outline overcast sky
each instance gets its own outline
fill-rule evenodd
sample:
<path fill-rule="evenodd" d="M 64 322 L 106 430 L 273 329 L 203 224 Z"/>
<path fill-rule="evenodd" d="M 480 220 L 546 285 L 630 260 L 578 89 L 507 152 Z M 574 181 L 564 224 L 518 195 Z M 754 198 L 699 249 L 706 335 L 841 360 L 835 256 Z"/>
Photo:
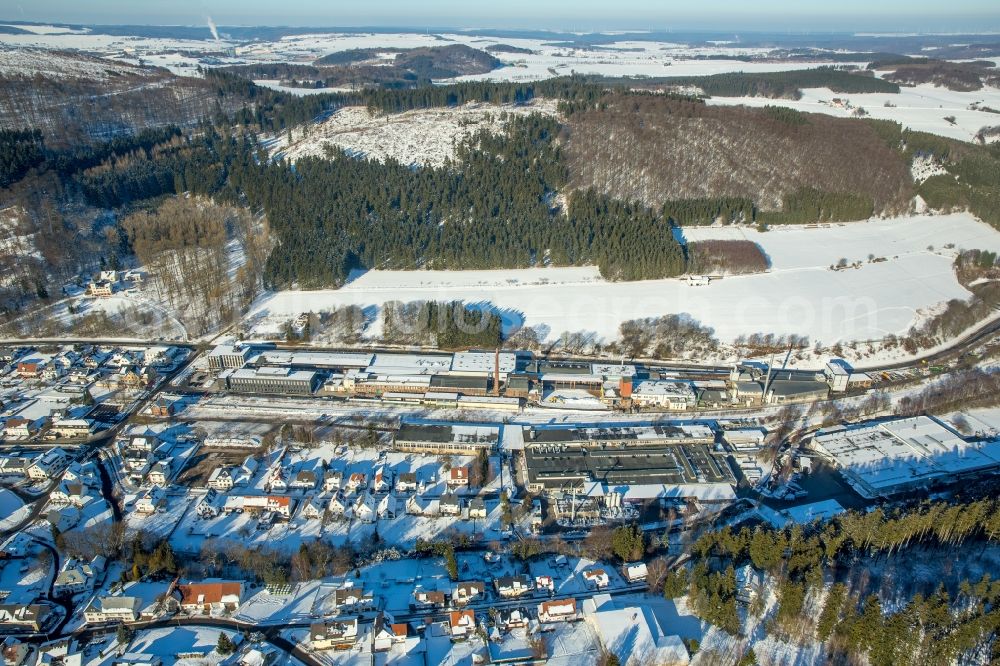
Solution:
<path fill-rule="evenodd" d="M 638 29 L 654 30 L 683 29 L 752 30 L 989 32 L 1000 31 L 1000 0 L 826 0 L 704 0 L 700 2 L 665 0 L 470 0 L 32 0 L 4 0 L 0 5 L 0 18 L 11 20 L 111 24 L 204 24 L 209 16 L 219 25 L 443 27 L 466 28 L 529 28 L 575 31 Z"/>

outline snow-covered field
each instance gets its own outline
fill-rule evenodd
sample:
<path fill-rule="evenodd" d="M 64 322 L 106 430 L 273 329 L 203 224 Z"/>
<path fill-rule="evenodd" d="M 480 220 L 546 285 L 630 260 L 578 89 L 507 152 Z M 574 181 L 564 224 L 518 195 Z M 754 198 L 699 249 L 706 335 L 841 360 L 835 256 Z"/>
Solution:
<path fill-rule="evenodd" d="M 605 282 L 594 267 L 477 271 L 372 271 L 361 275 L 340 290 L 286 291 L 265 295 L 252 307 L 247 319 L 253 323 L 251 335 L 262 337 L 278 335 L 283 321 L 302 312 L 317 311 L 349 305 L 378 309 L 385 301 L 440 300 L 458 299 L 499 309 L 509 329 L 521 324 L 538 327 L 554 340 L 564 332 L 586 331 L 606 340 L 615 339 L 621 321 L 684 312 L 712 328 L 723 343 L 753 332 L 808 335 L 812 342 L 871 340 L 903 333 L 945 301 L 970 295 L 956 280 L 951 265 L 957 250 L 974 248 L 1000 250 L 1000 234 L 966 213 L 828 225 L 776 228 L 763 233 L 751 228 L 685 228 L 686 239 L 745 238 L 760 244 L 773 264 L 768 273 L 725 278 L 697 288 L 680 279 L 621 282 Z M 843 258 L 861 266 L 834 271 L 829 268 Z M 381 333 L 378 319 L 366 331 L 373 338 Z M 869 255 L 886 260 L 869 263 Z"/>
<path fill-rule="evenodd" d="M 364 107 L 347 107 L 339 110 L 318 125 L 308 125 L 293 132 L 290 145 L 287 133 L 279 135 L 271 144 L 272 151 L 293 161 L 306 156 L 324 156 L 326 146 L 339 148 L 359 157 L 370 157 L 383 161 L 390 158 L 405 164 L 416 163 L 442 166 L 446 159 L 454 157 L 455 146 L 482 129 L 499 134 L 507 122 L 500 120 L 500 114 L 523 115 L 538 112 L 551 115 L 555 113 L 555 103 L 551 101 L 539 101 L 525 106 L 478 104 L 468 104 L 455 108 L 437 108 L 416 110 L 390 116 L 373 115 Z"/>
<path fill-rule="evenodd" d="M 30 512 L 30 507 L 24 504 L 18 496 L 8 489 L 0 489 L 0 530 L 8 530 L 16 526 L 26 518 Z"/>
<path fill-rule="evenodd" d="M 820 113 L 842 117 L 850 117 L 858 107 L 863 108 L 871 118 L 893 120 L 913 130 L 928 132 L 969 142 L 983 126 L 1000 125 L 1000 115 L 970 108 L 973 103 L 996 109 L 1000 108 L 1000 89 L 991 87 L 971 92 L 960 92 L 925 84 L 912 87 L 901 87 L 899 94 L 879 93 L 851 94 L 834 92 L 825 88 L 803 89 L 801 100 L 774 99 L 759 97 L 713 97 L 708 100 L 708 104 L 731 105 L 743 105 L 757 107 L 780 105 L 801 111 Z M 850 106 L 832 104 L 834 98 L 846 100 Z M 954 116 L 954 124 L 944 119 L 950 116 Z"/>

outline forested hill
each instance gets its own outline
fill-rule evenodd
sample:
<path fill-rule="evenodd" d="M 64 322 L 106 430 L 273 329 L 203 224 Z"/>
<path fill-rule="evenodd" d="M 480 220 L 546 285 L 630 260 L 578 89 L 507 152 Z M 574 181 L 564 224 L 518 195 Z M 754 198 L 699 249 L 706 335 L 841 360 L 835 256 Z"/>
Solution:
<path fill-rule="evenodd" d="M 49 146 L 66 146 L 101 142 L 125 135 L 135 134 L 145 129 L 172 125 L 193 127 L 221 112 L 231 114 L 242 106 L 242 102 L 231 103 L 217 95 L 213 86 L 201 79 L 177 77 L 165 70 L 139 67 L 69 53 L 24 49 L 0 50 L 0 84 L 5 92 L 0 98 L 0 129 L 16 130 L 35 129 L 42 131 Z"/>
<path fill-rule="evenodd" d="M 873 213 L 898 212 L 906 207 L 912 195 L 909 168 L 904 156 L 880 138 L 870 122 L 815 114 L 804 114 L 778 107 L 759 109 L 708 105 L 657 95 L 612 96 L 596 104 L 579 105 L 566 122 L 571 183 L 578 189 L 594 188 L 616 197 L 659 206 L 670 200 L 730 197 L 750 198 L 761 210 L 779 210 L 786 198 L 806 188 L 828 193 L 842 193 L 860 197 L 868 204 L 850 212 L 864 219 Z"/>

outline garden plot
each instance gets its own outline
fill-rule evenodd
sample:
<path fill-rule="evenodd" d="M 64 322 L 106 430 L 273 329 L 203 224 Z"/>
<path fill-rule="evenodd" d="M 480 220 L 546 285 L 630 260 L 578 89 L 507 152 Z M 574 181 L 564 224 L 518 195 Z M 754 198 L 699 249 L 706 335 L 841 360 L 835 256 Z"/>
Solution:
<path fill-rule="evenodd" d="M 338 290 L 286 291 L 263 295 L 252 307 L 247 321 L 263 322 L 352 305 L 378 312 L 386 301 L 461 300 L 500 312 L 508 332 L 522 325 L 535 327 L 547 341 L 557 341 L 563 332 L 585 332 L 600 342 L 616 339 L 622 321 L 684 312 L 712 329 L 723 343 L 754 332 L 803 335 L 823 344 L 880 339 L 889 334 L 902 334 L 937 311 L 946 300 L 970 296 L 953 275 L 952 262 L 959 249 L 1000 250 L 1000 233 L 966 213 L 932 216 L 927 215 L 852 223 L 771 228 L 767 233 L 744 227 L 704 227 L 683 229 L 686 239 L 743 238 L 758 242 L 772 261 L 767 273 L 723 278 L 705 286 L 689 286 L 684 278 L 613 283 L 603 280 L 595 267 L 549 268 L 478 271 L 369 271 Z M 382 328 L 378 318 L 365 330 L 368 338 L 378 338 Z M 249 331 L 251 337 L 274 337 L 266 325 Z M 843 258 L 848 268 L 831 270 Z"/>
<path fill-rule="evenodd" d="M 275 138 L 270 145 L 273 155 L 293 161 L 309 156 L 324 157 L 328 148 L 340 149 L 352 155 L 384 161 L 390 159 L 406 164 L 442 166 L 447 159 L 453 158 L 456 146 L 482 129 L 498 135 L 502 132 L 507 121 L 501 119 L 501 113 L 509 117 L 534 113 L 555 114 L 555 104 L 550 101 L 537 101 L 523 106 L 470 103 L 460 107 L 422 109 L 391 115 L 373 114 L 363 107 L 344 107 L 317 125 L 306 125 Z"/>

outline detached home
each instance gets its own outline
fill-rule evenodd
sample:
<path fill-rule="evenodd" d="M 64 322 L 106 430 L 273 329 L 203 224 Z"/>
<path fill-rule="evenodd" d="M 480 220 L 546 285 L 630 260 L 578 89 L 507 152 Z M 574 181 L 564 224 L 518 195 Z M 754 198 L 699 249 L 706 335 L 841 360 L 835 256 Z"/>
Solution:
<path fill-rule="evenodd" d="M 177 588 L 181 595 L 180 608 L 188 613 L 212 614 L 235 611 L 239 607 L 242 591 L 242 584 L 238 582 L 205 582 L 180 585 Z"/>

